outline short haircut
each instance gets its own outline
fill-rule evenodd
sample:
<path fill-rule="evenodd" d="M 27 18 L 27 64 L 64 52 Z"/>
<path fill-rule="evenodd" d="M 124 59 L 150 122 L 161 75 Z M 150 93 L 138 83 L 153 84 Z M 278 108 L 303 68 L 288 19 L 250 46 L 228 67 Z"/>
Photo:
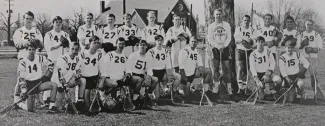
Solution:
<path fill-rule="evenodd" d="M 286 22 L 288 20 L 292 20 L 294 23 L 294 18 L 292 16 L 288 15 L 286 18 Z"/>
<path fill-rule="evenodd" d="M 36 49 L 37 47 L 38 49 L 38 44 L 35 42 L 31 42 L 28 44 L 28 48 L 31 47 Z"/>
<path fill-rule="evenodd" d="M 123 37 L 119 37 L 116 41 L 116 45 L 118 41 L 122 41 L 125 42 L 126 41 Z"/>
<path fill-rule="evenodd" d="M 95 36 L 90 37 L 89 41 L 90 43 L 96 41 L 100 40 L 98 36 L 95 35 Z"/>
<path fill-rule="evenodd" d="M 312 22 L 310 23 L 314 24 L 314 21 L 311 19 L 307 19 L 305 22 L 305 23 L 308 22 Z"/>
<path fill-rule="evenodd" d="M 263 18 L 267 17 L 265 16 L 270 16 L 271 18 L 272 19 L 273 19 L 273 15 L 268 13 L 266 14 L 265 14 Z"/>
<path fill-rule="evenodd" d="M 91 16 L 93 19 L 93 14 L 89 12 L 85 15 L 87 16 Z"/>
<path fill-rule="evenodd" d="M 189 38 L 190 38 L 188 34 L 186 33 L 181 33 L 176 37 L 181 38 L 185 38 L 186 42 L 186 44 L 189 44 Z"/>
<path fill-rule="evenodd" d="M 250 21 L 251 17 L 249 15 L 245 15 L 241 18 L 248 18 Z"/>
<path fill-rule="evenodd" d="M 138 45 L 143 44 L 145 44 L 147 47 L 148 44 L 146 40 L 140 40 L 140 41 Z"/>
<path fill-rule="evenodd" d="M 130 17 L 131 18 L 132 17 L 131 14 L 127 13 L 126 12 L 123 16 L 123 19 L 127 18 L 125 17 Z"/>
<path fill-rule="evenodd" d="M 257 41 L 262 40 L 264 42 L 265 42 L 265 38 L 262 36 L 258 36 L 255 40 Z"/>
<path fill-rule="evenodd" d="M 292 47 L 296 46 L 297 40 L 297 39 L 292 36 L 294 35 L 287 36 L 290 37 L 285 41 L 285 45 L 288 46 L 294 46 Z"/>
<path fill-rule="evenodd" d="M 223 13 L 223 9 L 221 8 L 217 8 L 216 11 L 215 9 L 213 14 L 215 15 L 217 11 L 219 11 Z"/>
<path fill-rule="evenodd" d="M 114 14 L 108 14 L 108 17 L 111 17 L 115 19 L 116 18 Z"/>
<path fill-rule="evenodd" d="M 80 48 L 80 44 L 77 42 L 71 42 L 71 46 L 72 45 L 71 47 L 76 46 L 78 46 L 78 48 Z"/>
<path fill-rule="evenodd" d="M 176 17 L 181 17 L 177 14 L 174 14 L 173 17 L 174 20 Z"/>
<path fill-rule="evenodd" d="M 23 16 L 23 19 L 27 18 L 24 16 L 26 15 L 31 16 L 34 20 L 34 15 L 31 11 L 27 11 Z"/>
<path fill-rule="evenodd" d="M 56 22 L 57 21 L 61 21 L 62 23 L 62 18 L 60 16 L 56 16 L 52 19 L 52 23 Z"/>
<path fill-rule="evenodd" d="M 156 13 L 154 11 L 150 11 L 147 13 L 147 17 L 151 14 L 155 15 L 156 17 Z"/>
<path fill-rule="evenodd" d="M 155 41 L 157 41 L 160 37 L 163 41 L 164 39 L 165 38 L 161 35 L 159 34 L 154 37 Z"/>

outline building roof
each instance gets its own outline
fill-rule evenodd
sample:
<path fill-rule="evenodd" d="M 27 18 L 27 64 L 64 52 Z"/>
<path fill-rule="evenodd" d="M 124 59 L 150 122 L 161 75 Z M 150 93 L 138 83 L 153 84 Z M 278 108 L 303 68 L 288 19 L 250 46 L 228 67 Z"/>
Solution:
<path fill-rule="evenodd" d="M 156 18 L 158 14 L 158 10 L 143 9 L 136 9 L 135 7 L 133 14 L 132 12 L 132 16 L 135 12 L 136 13 L 140 16 L 141 20 L 146 24 L 144 25 L 148 25 L 148 20 L 146 19 L 148 11 L 149 12 L 150 11 L 154 11 L 156 14 Z"/>

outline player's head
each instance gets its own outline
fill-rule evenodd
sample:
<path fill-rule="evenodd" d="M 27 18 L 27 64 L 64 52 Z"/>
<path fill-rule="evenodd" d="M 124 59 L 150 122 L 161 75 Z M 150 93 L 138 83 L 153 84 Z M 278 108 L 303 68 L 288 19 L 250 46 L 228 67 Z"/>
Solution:
<path fill-rule="evenodd" d="M 257 49 L 259 49 L 263 48 L 264 49 L 265 42 L 265 38 L 262 36 L 260 36 L 256 38 L 255 41 L 256 41 Z"/>
<path fill-rule="evenodd" d="M 174 26 L 177 26 L 181 25 L 181 19 L 179 15 L 175 14 L 173 16 L 173 22 Z"/>
<path fill-rule="evenodd" d="M 162 35 L 156 35 L 154 38 L 156 42 L 157 47 L 158 46 L 162 46 L 164 42 L 164 39 Z"/>
<path fill-rule="evenodd" d="M 140 53 L 145 53 L 147 48 L 148 44 L 146 40 L 140 40 L 139 44 L 138 45 Z"/>
<path fill-rule="evenodd" d="M 89 13 L 86 14 L 85 18 L 86 24 L 91 24 L 93 21 L 93 14 L 89 12 Z"/>
<path fill-rule="evenodd" d="M 189 44 L 189 40 L 190 36 L 186 33 L 181 33 L 177 36 L 178 38 L 181 42 L 186 42 L 184 43 Z"/>
<path fill-rule="evenodd" d="M 101 44 L 99 40 L 100 40 L 98 36 L 93 36 L 89 39 L 90 45 L 90 49 L 98 50 L 96 49 L 100 48 Z"/>
<path fill-rule="evenodd" d="M 249 15 L 244 15 L 242 18 L 243 22 L 245 26 L 249 26 L 251 18 Z"/>
<path fill-rule="evenodd" d="M 34 20 L 34 15 L 31 11 L 27 11 L 23 16 L 24 24 L 27 25 L 31 25 Z"/>
<path fill-rule="evenodd" d="M 290 54 L 288 55 L 292 55 L 292 54 L 295 49 L 296 43 L 297 43 L 297 39 L 293 37 L 295 36 L 291 35 L 289 36 L 288 37 L 288 38 L 285 42 L 286 51 Z"/>
<path fill-rule="evenodd" d="M 125 41 L 126 41 L 123 37 L 119 37 L 116 41 L 116 45 L 117 49 L 119 49 L 123 50 L 125 46 Z"/>
<path fill-rule="evenodd" d="M 70 50 L 69 53 L 74 56 L 77 56 L 79 52 L 80 48 L 80 44 L 76 42 L 72 42 L 70 46 Z"/>
<path fill-rule="evenodd" d="M 269 26 L 271 24 L 273 17 L 273 15 L 272 15 L 268 13 L 269 14 L 264 15 L 264 25 Z"/>
<path fill-rule="evenodd" d="M 305 26 L 307 31 L 309 31 L 313 30 L 313 27 L 314 21 L 310 19 L 309 19 L 305 21 Z"/>
<path fill-rule="evenodd" d="M 190 47 L 195 48 L 196 48 L 197 44 L 198 44 L 197 37 L 195 36 L 191 36 L 189 39 L 189 43 Z"/>
<path fill-rule="evenodd" d="M 114 24 L 115 22 L 115 15 L 113 14 L 108 14 L 107 21 L 108 24 Z"/>
<path fill-rule="evenodd" d="M 148 22 L 153 23 L 155 23 L 156 19 L 156 15 L 154 11 L 149 11 L 147 14 L 147 18 Z"/>
<path fill-rule="evenodd" d="M 123 15 L 123 20 L 125 24 L 131 24 L 131 14 L 127 13 Z"/>
<path fill-rule="evenodd" d="M 293 17 L 291 16 L 287 16 L 285 21 L 286 21 L 287 28 L 293 29 L 295 25 L 295 22 Z"/>
<path fill-rule="evenodd" d="M 214 11 L 214 15 L 216 22 L 218 20 L 219 21 L 223 19 L 223 10 L 220 8 L 219 8 Z"/>
<path fill-rule="evenodd" d="M 29 54 L 29 56 L 34 56 L 36 53 L 36 49 L 38 48 L 38 44 L 35 42 L 30 42 L 27 47 L 27 50 Z"/>
<path fill-rule="evenodd" d="M 61 31 L 62 23 L 62 18 L 59 16 L 55 16 L 52 20 L 53 25 L 54 29 L 60 29 Z"/>

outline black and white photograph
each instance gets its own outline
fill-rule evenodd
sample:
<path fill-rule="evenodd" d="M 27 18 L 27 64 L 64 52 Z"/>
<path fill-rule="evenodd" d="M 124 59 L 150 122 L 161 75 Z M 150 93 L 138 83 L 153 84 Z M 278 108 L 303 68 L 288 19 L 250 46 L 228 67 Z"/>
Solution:
<path fill-rule="evenodd" d="M 68 126 L 91 125 L 100 126 L 215 126 L 219 125 L 262 126 L 320 126 L 325 124 L 324 116 L 325 110 L 325 53 L 323 49 L 325 42 L 325 0 L 0 0 L 0 125 L 9 126 L 36 126 L 40 125 L 57 126 Z"/>

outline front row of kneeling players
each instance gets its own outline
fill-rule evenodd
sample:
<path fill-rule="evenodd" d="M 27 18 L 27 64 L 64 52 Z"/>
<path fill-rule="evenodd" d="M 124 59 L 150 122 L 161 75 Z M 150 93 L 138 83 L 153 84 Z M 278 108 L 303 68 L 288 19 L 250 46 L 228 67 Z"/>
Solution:
<path fill-rule="evenodd" d="M 116 97 L 116 94 L 109 95 L 117 86 L 121 86 L 126 80 L 122 78 L 129 78 L 127 86 L 129 86 L 131 96 L 133 96 L 133 101 L 136 101 L 141 97 L 140 93 L 141 87 L 147 87 L 145 91 L 151 100 L 156 99 L 154 94 L 157 84 L 165 80 L 175 80 L 173 91 L 186 97 L 190 94 L 190 86 L 194 78 L 206 76 L 209 72 L 204 70 L 201 56 L 196 49 L 197 41 L 197 37 L 185 37 L 187 40 L 187 46 L 179 52 L 179 64 L 180 74 L 173 72 L 170 56 L 168 52 L 162 45 L 164 38 L 158 34 L 155 38 L 156 43 L 156 47 L 147 50 L 148 43 L 142 39 L 138 44 L 139 50 L 131 54 L 128 59 L 122 52 L 125 45 L 125 39 L 119 38 L 116 42 L 116 49 L 112 51 L 105 50 L 104 55 L 98 51 L 100 45 L 99 38 L 95 36 L 90 39 L 90 49 L 83 52 L 79 55 L 80 45 L 76 43 L 71 44 L 69 53 L 61 56 L 55 65 L 53 70 L 53 63 L 48 63 L 49 71 L 54 70 L 53 75 L 50 83 L 49 75 L 42 76 L 41 66 L 48 60 L 42 56 L 36 55 L 34 51 L 38 48 L 36 43 L 30 43 L 28 47 L 29 56 L 19 61 L 19 83 L 21 90 L 21 98 L 28 101 L 19 103 L 18 106 L 24 110 L 33 111 L 33 95 L 46 90 L 51 90 L 50 108 L 48 112 L 53 113 L 61 112 L 59 111 L 65 107 L 62 104 L 63 92 L 68 88 L 78 86 L 78 93 L 77 108 L 81 111 L 87 111 L 91 105 L 90 94 L 90 90 L 95 89 L 99 90 L 100 99 L 103 100 L 113 96 Z M 251 53 L 249 58 L 250 70 L 259 89 L 259 99 L 264 99 L 264 90 L 266 82 L 267 83 L 276 85 L 272 86 L 278 93 L 281 87 L 286 87 L 293 84 L 298 86 L 298 94 L 304 95 L 303 88 L 303 81 L 304 75 L 309 66 L 308 62 L 304 56 L 300 56 L 300 53 L 294 50 L 296 41 L 293 37 L 286 42 L 286 52 L 280 58 L 279 64 L 282 77 L 286 83 L 283 86 L 281 77 L 273 73 L 276 63 L 269 49 L 265 48 L 265 41 L 263 37 L 257 37 L 256 42 L 257 48 Z M 185 84 L 183 88 L 178 89 L 181 83 Z M 208 85 L 204 85 L 205 91 L 208 91 Z M 138 106 L 139 102 L 133 102 Z M 15 101 L 20 100 L 15 97 Z"/>

